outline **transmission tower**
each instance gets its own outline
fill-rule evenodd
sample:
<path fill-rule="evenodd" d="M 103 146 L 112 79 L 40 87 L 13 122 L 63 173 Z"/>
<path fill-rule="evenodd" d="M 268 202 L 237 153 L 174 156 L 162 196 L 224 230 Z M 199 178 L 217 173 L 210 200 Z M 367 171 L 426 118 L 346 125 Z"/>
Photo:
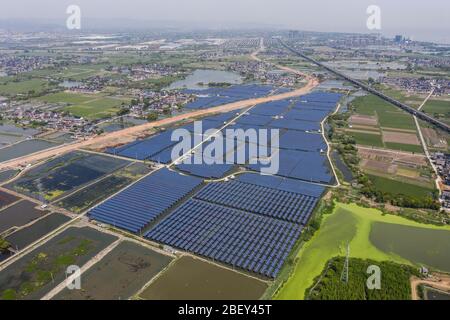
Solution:
<path fill-rule="evenodd" d="M 347 283 L 348 283 L 349 272 L 348 270 L 349 264 L 350 246 L 348 242 L 347 249 L 346 257 L 343 269 L 341 275 L 341 281 Z"/>

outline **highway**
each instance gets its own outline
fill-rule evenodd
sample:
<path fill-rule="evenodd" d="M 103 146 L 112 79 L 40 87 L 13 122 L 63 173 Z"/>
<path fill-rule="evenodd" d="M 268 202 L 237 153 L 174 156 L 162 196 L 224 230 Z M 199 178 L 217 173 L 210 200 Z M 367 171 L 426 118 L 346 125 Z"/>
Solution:
<path fill-rule="evenodd" d="M 362 82 L 354 79 L 334 69 L 329 67 L 322 63 L 294 49 L 286 44 L 279 38 L 279 41 L 286 49 L 308 61 L 313 63 L 336 75 L 341 78 L 366 91 L 379 97 L 388 102 L 413 115 L 420 119 L 438 127 L 443 130 L 450 133 L 450 126 L 432 117 L 421 111 L 415 109 L 401 102 L 390 97 Z"/>

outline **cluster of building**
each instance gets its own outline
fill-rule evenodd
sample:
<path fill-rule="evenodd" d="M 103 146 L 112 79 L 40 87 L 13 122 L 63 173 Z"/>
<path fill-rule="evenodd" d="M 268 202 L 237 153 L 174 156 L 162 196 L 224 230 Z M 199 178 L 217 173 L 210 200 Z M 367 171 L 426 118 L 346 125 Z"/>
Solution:
<path fill-rule="evenodd" d="M 140 118 L 146 118 L 149 114 L 154 113 L 161 113 L 167 110 L 177 110 L 184 105 L 194 100 L 195 99 L 191 94 L 187 94 L 180 91 L 175 91 L 173 90 L 169 91 L 165 90 L 157 91 L 152 91 L 140 90 L 135 94 L 139 97 L 138 99 L 138 103 L 130 106 L 130 111 L 129 115 L 133 117 Z"/>
<path fill-rule="evenodd" d="M 234 72 L 238 73 L 244 77 L 248 79 L 255 80 L 262 83 L 268 84 L 279 87 L 293 87 L 299 83 L 302 80 L 302 76 L 292 73 L 287 73 L 280 70 L 275 70 L 268 64 L 264 62 L 254 61 L 241 61 L 239 62 L 234 62 L 228 66 L 228 70 Z"/>
<path fill-rule="evenodd" d="M 92 135 L 95 131 L 93 125 L 88 120 L 71 116 L 63 113 L 52 110 L 52 106 L 47 106 L 44 108 L 40 105 L 31 106 L 28 104 L 14 106 L 6 110 L 2 110 L 2 114 L 5 119 L 13 121 L 18 125 L 23 126 L 38 125 L 40 124 L 44 126 L 46 130 L 53 130 L 71 133 L 72 136 L 76 138 L 86 137 Z"/>
<path fill-rule="evenodd" d="M 37 69 L 42 69 L 53 65 L 54 61 L 55 62 L 53 58 L 46 56 L 30 56 L 8 55 L 0 55 L 0 71 L 5 75 L 9 76 L 13 76 L 21 73 L 30 72 Z"/>
<path fill-rule="evenodd" d="M 399 88 L 408 92 L 419 93 L 429 93 L 434 88 L 434 94 L 439 96 L 446 95 L 450 94 L 450 81 L 444 78 L 438 79 L 415 78 L 399 77 L 384 77 L 380 80 L 385 84 Z"/>
<path fill-rule="evenodd" d="M 432 160 L 436 167 L 443 184 L 447 187 L 442 193 L 441 199 L 443 207 L 450 210 L 450 154 L 440 153 L 442 152 L 437 152 L 430 155 Z"/>

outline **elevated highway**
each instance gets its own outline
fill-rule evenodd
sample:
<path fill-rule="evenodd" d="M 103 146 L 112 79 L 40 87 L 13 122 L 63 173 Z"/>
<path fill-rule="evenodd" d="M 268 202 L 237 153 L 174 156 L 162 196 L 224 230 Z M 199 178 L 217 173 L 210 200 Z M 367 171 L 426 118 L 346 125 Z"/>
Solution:
<path fill-rule="evenodd" d="M 286 49 L 308 61 L 315 64 L 345 80 L 362 89 L 370 93 L 375 95 L 388 102 L 413 115 L 420 119 L 429 123 L 445 131 L 450 133 L 450 126 L 445 123 L 438 120 L 430 116 L 423 112 L 413 108 L 403 103 L 388 96 L 364 83 L 360 81 L 354 79 L 346 75 L 339 71 L 329 67 L 326 65 L 306 55 L 301 52 L 294 49 L 286 44 L 280 39 L 279 40 L 280 42 Z"/>

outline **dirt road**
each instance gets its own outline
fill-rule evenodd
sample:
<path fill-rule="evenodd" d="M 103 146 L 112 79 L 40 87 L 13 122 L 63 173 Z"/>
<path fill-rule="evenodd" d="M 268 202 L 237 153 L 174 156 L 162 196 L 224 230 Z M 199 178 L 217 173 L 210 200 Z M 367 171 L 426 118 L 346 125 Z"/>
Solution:
<path fill-rule="evenodd" d="M 46 150 L 23 157 L 0 163 L 0 170 L 7 168 L 14 168 L 55 156 L 61 155 L 78 149 L 87 147 L 98 144 L 106 144 L 110 143 L 113 145 L 115 141 L 124 136 L 135 136 L 155 127 L 164 127 L 181 121 L 195 118 L 217 113 L 222 113 L 230 111 L 237 110 L 254 105 L 272 101 L 276 101 L 286 99 L 303 95 L 309 92 L 318 85 L 317 79 L 311 79 L 305 87 L 289 92 L 272 96 L 246 100 L 206 109 L 183 114 L 157 121 L 144 124 L 114 132 L 105 134 L 88 139 Z"/>
<path fill-rule="evenodd" d="M 420 285 L 424 285 L 437 289 L 448 292 L 450 291 L 450 276 L 446 275 L 442 275 L 438 274 L 439 275 L 435 275 L 434 274 L 435 278 L 428 280 L 421 279 L 414 277 L 411 278 L 411 286 L 412 300 L 420 300 L 420 298 L 417 291 L 417 287 Z"/>
<path fill-rule="evenodd" d="M 104 134 L 85 140 L 81 140 L 68 144 L 45 150 L 29 155 L 23 157 L 0 163 L 0 170 L 8 168 L 16 168 L 22 166 L 48 158 L 61 155 L 81 148 L 85 148 L 96 145 L 117 145 L 117 142 L 127 136 L 132 140 L 147 131 L 157 127 L 162 127 L 172 125 L 178 122 L 205 116 L 217 113 L 223 113 L 248 107 L 258 104 L 274 101 L 282 100 L 300 96 L 306 94 L 319 85 L 318 79 L 294 69 L 278 65 L 274 65 L 278 68 L 283 70 L 301 75 L 308 81 L 304 87 L 289 92 L 266 97 L 245 100 L 206 109 L 191 112 L 160 120 L 128 128 L 118 131 Z M 251 54 L 251 58 L 258 61 L 262 61 L 257 55 L 264 50 L 264 46 L 263 39 L 261 39 L 260 46 L 258 50 Z"/>

